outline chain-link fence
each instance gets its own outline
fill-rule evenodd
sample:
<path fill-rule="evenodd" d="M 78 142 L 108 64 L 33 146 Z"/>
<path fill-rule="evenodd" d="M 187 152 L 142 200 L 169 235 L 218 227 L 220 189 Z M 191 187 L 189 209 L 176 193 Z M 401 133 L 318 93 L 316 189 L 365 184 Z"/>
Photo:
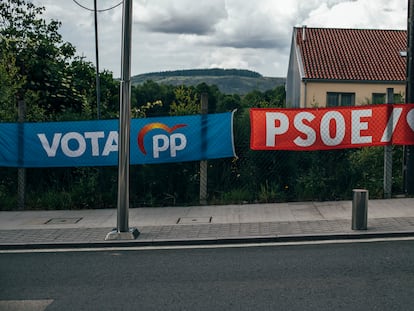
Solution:
<path fill-rule="evenodd" d="M 368 147 L 353 149 L 314 151 L 256 151 L 250 149 L 250 123 L 248 110 L 237 112 L 234 117 L 234 139 L 237 158 L 229 158 L 199 162 L 189 162 L 162 164 L 132 165 L 130 169 L 130 197 L 131 207 L 185 206 L 203 204 L 237 204 L 261 202 L 280 202 L 318 200 L 318 201 L 351 199 L 353 188 L 364 188 L 369 190 L 371 198 L 384 198 L 384 154 L 387 147 Z M 116 207 L 118 167 L 109 166 L 105 167 L 44 168 L 26 168 L 25 206 L 29 209 L 45 209 L 101 208 Z M 15 168 L 1 168 L 0 199 L 2 209 L 15 209 L 18 201 L 17 183 L 22 181 Z M 403 146 L 392 146 L 391 150 L 392 156 L 392 195 L 402 194 Z M 200 175 L 200 171 L 207 171 L 207 175 Z"/>

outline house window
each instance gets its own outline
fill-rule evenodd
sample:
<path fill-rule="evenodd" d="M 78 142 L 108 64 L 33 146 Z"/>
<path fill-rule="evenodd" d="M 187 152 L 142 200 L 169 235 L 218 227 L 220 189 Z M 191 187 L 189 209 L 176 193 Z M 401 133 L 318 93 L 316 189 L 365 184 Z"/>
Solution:
<path fill-rule="evenodd" d="M 375 104 L 382 104 L 386 103 L 386 97 L 385 93 L 373 93 L 372 96 L 372 103 Z M 403 103 L 403 99 L 402 95 L 397 93 L 398 94 L 394 94 L 394 103 Z"/>
<path fill-rule="evenodd" d="M 343 93 L 331 92 L 327 92 L 327 107 L 348 106 L 354 106 L 355 104 L 355 93 Z"/>

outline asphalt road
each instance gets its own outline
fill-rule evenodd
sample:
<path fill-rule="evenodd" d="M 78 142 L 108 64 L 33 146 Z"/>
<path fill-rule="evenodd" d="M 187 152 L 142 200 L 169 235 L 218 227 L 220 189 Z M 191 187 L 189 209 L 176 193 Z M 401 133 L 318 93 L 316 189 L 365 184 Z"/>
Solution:
<path fill-rule="evenodd" d="M 206 249 L 133 250 L 86 252 L 67 252 L 8 254 L 0 254 L 0 301 L 4 301 L 51 300 L 46 310 L 243 310 L 398 310 L 412 310 L 414 302 L 414 241 L 390 241 L 370 243 L 253 247 Z"/>

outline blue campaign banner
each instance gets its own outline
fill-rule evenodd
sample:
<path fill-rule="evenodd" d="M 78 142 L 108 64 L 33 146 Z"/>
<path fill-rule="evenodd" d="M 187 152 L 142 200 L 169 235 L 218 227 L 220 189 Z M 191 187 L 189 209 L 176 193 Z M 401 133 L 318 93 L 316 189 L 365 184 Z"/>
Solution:
<path fill-rule="evenodd" d="M 0 124 L 0 166 L 13 167 L 56 167 L 91 166 L 112 166 L 118 164 L 118 120 L 104 120 L 96 121 L 58 122 L 13 124 L 7 123 Z M 130 164 L 150 164 L 176 162 L 196 161 L 230 157 L 235 157 L 233 138 L 233 113 L 222 113 L 217 114 L 137 119 L 131 119 L 130 152 Z"/>

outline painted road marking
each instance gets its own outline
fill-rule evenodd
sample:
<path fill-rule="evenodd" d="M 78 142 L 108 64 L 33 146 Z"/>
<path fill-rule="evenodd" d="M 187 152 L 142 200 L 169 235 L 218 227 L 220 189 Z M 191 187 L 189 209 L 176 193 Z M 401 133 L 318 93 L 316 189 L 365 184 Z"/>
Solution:
<path fill-rule="evenodd" d="M 0 300 L 0 310 L 9 311 L 43 311 L 54 301 L 50 299 L 46 299 L 44 300 Z"/>

